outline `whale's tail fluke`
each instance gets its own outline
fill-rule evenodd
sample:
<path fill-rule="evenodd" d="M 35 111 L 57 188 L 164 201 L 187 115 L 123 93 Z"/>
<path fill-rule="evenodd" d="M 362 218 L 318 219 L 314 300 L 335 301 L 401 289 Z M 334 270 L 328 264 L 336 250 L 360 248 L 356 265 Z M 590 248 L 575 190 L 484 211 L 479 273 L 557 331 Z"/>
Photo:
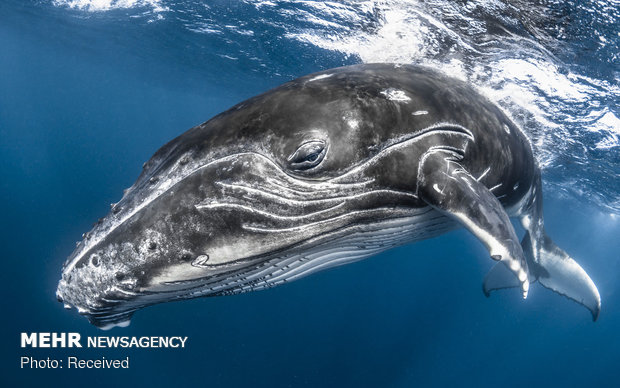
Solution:
<path fill-rule="evenodd" d="M 563 250 L 558 247 L 543 231 L 538 255 L 535 254 L 531 239 L 530 233 L 526 233 L 522 241 L 522 246 L 528 265 L 530 283 L 537 281 L 546 288 L 571 299 L 586 307 L 592 314 L 593 320 L 596 321 L 599 315 L 601 307 L 601 299 L 597 287 L 582 267 Z M 483 288 L 485 295 L 489 296 L 490 292 L 498 289 L 519 287 L 519 280 L 500 262 L 491 269 L 485 278 Z"/>

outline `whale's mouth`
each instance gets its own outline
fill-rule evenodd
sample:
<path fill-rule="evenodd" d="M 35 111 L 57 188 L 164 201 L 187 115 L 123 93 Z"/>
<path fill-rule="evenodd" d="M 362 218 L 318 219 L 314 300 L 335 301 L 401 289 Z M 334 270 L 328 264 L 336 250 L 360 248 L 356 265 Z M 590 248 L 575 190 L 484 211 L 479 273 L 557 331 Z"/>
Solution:
<path fill-rule="evenodd" d="M 139 302 L 141 295 L 127 288 L 122 288 L 117 284 L 113 285 L 109 282 L 104 281 L 91 273 L 81 272 L 81 278 L 75 279 L 71 276 L 65 276 L 59 282 L 56 293 L 57 300 L 63 304 L 65 309 L 71 310 L 75 308 L 79 314 L 87 318 L 90 323 L 102 329 L 107 329 L 117 326 L 124 327 L 128 325 L 132 315 L 138 309 L 143 307 L 143 303 Z"/>
<path fill-rule="evenodd" d="M 105 330 L 115 327 L 127 327 L 135 311 L 158 303 L 200 297 L 230 295 L 272 288 L 302 278 L 319 271 L 361 260 L 398 246 L 416 241 L 434 237 L 454 228 L 457 224 L 429 207 L 413 210 L 400 210 L 395 218 L 392 212 L 390 218 L 383 217 L 381 221 L 350 225 L 319 236 L 315 236 L 295 246 L 265 256 L 242 259 L 236 268 L 220 272 L 216 275 L 184 280 L 168 281 L 158 280 L 157 291 L 145 290 L 134 298 L 109 304 L 104 307 L 88 309 L 79 309 L 80 314 L 86 317 L 91 324 Z M 381 219 L 382 208 L 374 213 Z"/>

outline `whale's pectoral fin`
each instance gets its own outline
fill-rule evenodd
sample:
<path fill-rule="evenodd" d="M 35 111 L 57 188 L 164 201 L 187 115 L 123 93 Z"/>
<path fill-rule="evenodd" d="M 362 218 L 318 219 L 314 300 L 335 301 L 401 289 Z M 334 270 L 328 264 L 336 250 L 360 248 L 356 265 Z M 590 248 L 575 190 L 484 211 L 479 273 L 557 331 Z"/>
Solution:
<path fill-rule="evenodd" d="M 520 283 L 518 280 L 508 268 L 500 262 L 501 263 L 496 263 L 486 275 L 483 284 L 483 291 L 485 296 L 489 297 L 491 292 L 496 290 L 519 287 Z M 529 263 L 528 265 L 528 271 L 529 269 Z"/>
<path fill-rule="evenodd" d="M 543 232 L 543 236 L 541 240 L 538 262 L 533 262 L 533 254 L 528 254 L 528 260 L 532 260 L 531 265 L 529 262 L 531 274 L 545 287 L 557 293 L 565 296 L 579 303 L 588 309 L 592 314 L 593 320 L 596 321 L 600 313 L 601 305 L 600 293 L 594 283 L 582 267 L 563 250 L 560 248 Z M 523 238 L 523 247 L 524 251 L 530 251 L 532 246 L 529 233 Z"/>
<path fill-rule="evenodd" d="M 519 286 L 519 282 L 514 277 L 510 271 L 501 263 L 497 263 L 490 270 L 485 277 L 483 284 L 483 292 L 489 298 L 491 291 L 510 288 L 515 288 Z M 528 268 L 528 278 L 531 284 L 536 281 L 536 277 L 532 276 L 532 270 L 537 265 L 534 259 L 533 254 L 534 249 L 531 244 L 528 232 L 521 243 L 523 252 Z"/>
<path fill-rule="evenodd" d="M 435 148 L 428 151 L 422 158 L 418 173 L 418 196 L 431 206 L 443 213 L 457 220 L 477 237 L 487 248 L 492 258 L 501 262 L 507 267 L 515 280 L 516 284 L 521 286 L 523 297 L 527 297 L 529 286 L 528 271 L 522 248 L 507 214 L 498 200 L 486 187 L 471 176 L 458 162 L 460 155 L 450 148 Z"/>
<path fill-rule="evenodd" d="M 595 322 L 600 314 L 601 304 L 600 294 L 594 283 L 581 266 L 564 251 L 560 248 L 543 232 L 542 242 L 538 256 L 538 261 L 534 260 L 534 251 L 529 233 L 526 234 L 522 242 L 522 246 L 528 266 L 531 282 L 539 281 L 544 287 L 575 301 L 589 309 Z M 489 296 L 490 292 L 495 290 L 515 287 L 519 285 L 509 271 L 498 262 L 486 275 L 483 288 L 485 295 Z"/>
<path fill-rule="evenodd" d="M 531 201 L 526 212 L 521 218 L 522 225 L 526 228 L 526 233 L 521 243 L 522 249 L 527 263 L 529 280 L 533 283 L 538 280 L 543 286 L 569 298 L 585 306 L 592 314 L 594 321 L 598 318 L 601 306 L 600 295 L 594 283 L 581 266 L 547 236 L 544 229 L 541 184 L 540 174 L 538 172 L 533 187 Z M 498 263 L 486 275 L 483 288 L 485 295 L 489 296 L 491 291 L 506 288 L 518 287 L 518 283 L 507 269 Z"/>

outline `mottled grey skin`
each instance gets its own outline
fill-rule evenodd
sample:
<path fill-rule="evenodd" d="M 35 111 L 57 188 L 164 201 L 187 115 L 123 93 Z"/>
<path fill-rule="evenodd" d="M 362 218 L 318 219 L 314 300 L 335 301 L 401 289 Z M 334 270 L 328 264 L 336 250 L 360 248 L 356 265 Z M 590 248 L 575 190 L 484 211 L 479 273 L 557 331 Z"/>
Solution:
<path fill-rule="evenodd" d="M 306 274 L 301 268 L 319 269 L 366 257 L 397 245 L 434 236 L 462 223 L 486 244 L 492 257 L 511 267 L 513 281 L 521 276 L 516 284 L 492 284 L 484 290 L 520 285 L 527 294 L 527 262 L 507 215 L 520 216 L 528 232 L 536 263 L 542 231 L 540 176 L 527 139 L 502 111 L 467 84 L 425 67 L 385 64 L 374 64 L 338 68 L 302 77 L 244 102 L 190 130 L 163 146 L 145 165 L 141 176 L 112 210 L 82 241 L 65 265 L 57 293 L 60 300 L 76 307 L 97 326 L 119 325 L 138 308 L 168 300 L 235 293 L 273 286 Z M 539 276 L 528 272 L 531 281 Z"/>

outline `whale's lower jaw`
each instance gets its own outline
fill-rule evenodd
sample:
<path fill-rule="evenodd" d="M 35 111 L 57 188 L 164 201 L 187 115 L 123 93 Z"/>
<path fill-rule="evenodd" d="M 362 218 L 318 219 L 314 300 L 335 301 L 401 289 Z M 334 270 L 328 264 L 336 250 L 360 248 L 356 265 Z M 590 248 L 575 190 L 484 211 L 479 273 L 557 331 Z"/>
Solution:
<path fill-rule="evenodd" d="M 132 299 L 121 301 L 116 305 L 106 309 L 81 311 L 95 326 L 106 329 L 116 326 L 127 326 L 132 315 L 136 310 L 152 305 L 165 302 L 199 297 L 229 295 L 271 288 L 309 275 L 322 270 L 358 261 L 395 247 L 437 236 L 457 226 L 455 222 L 429 207 L 412 210 L 411 215 L 365 224 L 351 225 L 336 231 L 315 238 L 283 252 L 275 253 L 268 257 L 249 260 L 247 265 L 212 276 L 178 282 L 158 283 L 144 289 Z"/>
<path fill-rule="evenodd" d="M 308 244 L 302 244 L 281 256 L 267 260 L 250 270 L 246 269 L 232 276 L 212 284 L 192 296 L 213 295 L 225 295 L 260 290 L 273 287 L 305 277 L 319 271 L 365 259 L 395 247 L 437 236 L 456 226 L 452 221 L 429 207 L 422 210 L 416 215 L 387 220 L 375 223 L 351 226 L 317 239 Z"/>

